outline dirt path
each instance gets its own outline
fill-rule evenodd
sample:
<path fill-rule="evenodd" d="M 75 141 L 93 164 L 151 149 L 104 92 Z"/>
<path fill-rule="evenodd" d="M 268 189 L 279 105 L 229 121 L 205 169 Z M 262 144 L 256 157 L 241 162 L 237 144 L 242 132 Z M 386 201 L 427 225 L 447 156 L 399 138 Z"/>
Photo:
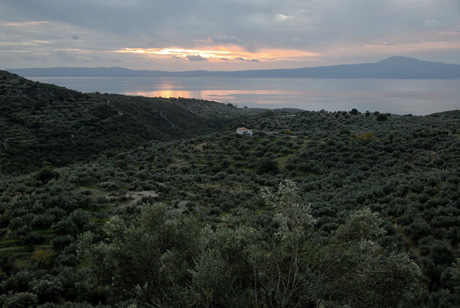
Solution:
<path fill-rule="evenodd" d="M 139 201 L 143 198 L 141 197 L 157 197 L 158 195 L 156 192 L 152 191 L 141 191 L 139 192 L 128 192 L 127 196 L 129 199 L 133 199 L 128 202 L 128 203 L 121 205 L 121 207 L 125 207 L 132 206 L 136 205 L 138 201 Z"/>

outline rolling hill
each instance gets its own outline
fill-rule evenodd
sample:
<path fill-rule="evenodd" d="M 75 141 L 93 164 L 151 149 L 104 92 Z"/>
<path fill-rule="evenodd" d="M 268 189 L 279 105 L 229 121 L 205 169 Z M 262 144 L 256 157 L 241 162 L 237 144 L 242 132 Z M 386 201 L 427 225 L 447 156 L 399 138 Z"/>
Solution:
<path fill-rule="evenodd" d="M 92 156 L 106 151 L 108 155 L 124 149 L 130 149 L 150 140 L 168 141 L 181 138 L 188 138 L 217 131 L 230 121 L 243 115 L 247 111 L 219 103 L 194 100 L 134 97 L 94 93 L 86 94 L 53 85 L 33 82 L 13 74 L 2 71 L 0 77 L 0 165 L 2 172 L 14 172 L 30 170 L 40 166 L 44 160 L 58 166 L 80 160 L 86 160 Z"/>

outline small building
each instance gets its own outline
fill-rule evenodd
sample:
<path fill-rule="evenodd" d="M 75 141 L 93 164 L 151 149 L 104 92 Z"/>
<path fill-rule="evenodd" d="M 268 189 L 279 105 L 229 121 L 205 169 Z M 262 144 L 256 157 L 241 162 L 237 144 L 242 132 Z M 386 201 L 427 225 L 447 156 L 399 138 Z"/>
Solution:
<path fill-rule="evenodd" d="M 236 133 L 240 135 L 247 135 L 251 136 L 253 135 L 253 131 L 244 127 L 241 127 L 237 128 L 237 129 Z"/>

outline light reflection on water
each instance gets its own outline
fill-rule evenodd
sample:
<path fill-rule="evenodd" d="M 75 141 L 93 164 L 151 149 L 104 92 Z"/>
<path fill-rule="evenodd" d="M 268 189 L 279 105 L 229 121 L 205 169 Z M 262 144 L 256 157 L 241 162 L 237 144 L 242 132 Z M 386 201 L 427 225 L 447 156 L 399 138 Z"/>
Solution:
<path fill-rule="evenodd" d="M 169 90 L 143 91 L 127 91 L 122 93 L 126 95 L 130 95 L 151 97 L 178 98 L 176 97 L 187 98 L 191 98 L 208 100 L 220 102 L 233 102 L 237 103 L 237 98 L 243 96 L 270 96 L 280 98 L 278 97 L 298 96 L 306 93 L 301 91 L 294 93 L 290 91 L 272 90 L 202 90 L 188 91 L 171 89 Z M 267 103 L 271 103 L 268 100 Z M 263 99 L 267 99 L 267 97 Z"/>
<path fill-rule="evenodd" d="M 68 77 L 64 78 L 36 77 L 30 79 L 59 85 L 85 92 L 115 93 L 129 95 L 138 95 L 150 97 L 178 97 L 202 99 L 227 103 L 231 103 L 240 107 L 279 108 L 296 108 L 308 110 L 347 111 L 355 108 L 362 112 L 369 110 L 399 114 L 409 114 L 422 115 L 449 110 L 460 109 L 460 80 L 402 80 L 380 79 L 313 79 L 245 78 L 180 78 L 140 77 L 121 78 L 99 77 Z"/>

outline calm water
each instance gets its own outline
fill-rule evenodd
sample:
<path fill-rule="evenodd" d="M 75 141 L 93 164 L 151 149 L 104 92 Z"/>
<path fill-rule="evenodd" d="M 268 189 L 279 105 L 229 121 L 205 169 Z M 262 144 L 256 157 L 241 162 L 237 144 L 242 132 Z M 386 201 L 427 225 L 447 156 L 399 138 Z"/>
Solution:
<path fill-rule="evenodd" d="M 399 80 L 377 79 L 294 79 L 250 78 L 170 78 L 150 77 L 136 78 L 85 77 L 73 78 L 36 77 L 30 79 L 42 82 L 55 84 L 79 91 L 88 92 L 114 93 L 130 95 L 139 95 L 153 97 L 181 97 L 203 99 L 234 104 L 240 107 L 283 108 L 297 108 L 307 110 L 318 111 L 322 109 L 329 111 L 348 111 L 355 108 L 362 112 L 369 111 L 389 112 L 395 114 L 405 114 L 424 115 L 449 110 L 460 109 L 460 80 Z"/>

